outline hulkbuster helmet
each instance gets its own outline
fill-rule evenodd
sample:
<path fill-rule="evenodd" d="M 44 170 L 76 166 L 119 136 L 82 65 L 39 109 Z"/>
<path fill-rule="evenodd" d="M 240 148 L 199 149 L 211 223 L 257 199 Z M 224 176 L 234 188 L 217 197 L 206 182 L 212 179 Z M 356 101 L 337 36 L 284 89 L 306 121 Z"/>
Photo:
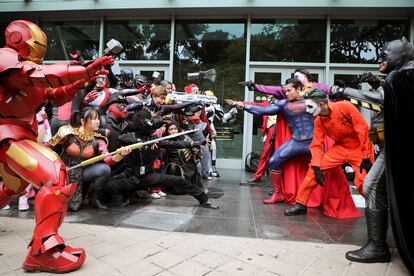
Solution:
<path fill-rule="evenodd" d="M 378 63 L 387 62 L 387 66 L 384 73 L 388 73 L 400 67 L 405 64 L 408 60 L 414 59 L 414 51 L 413 46 L 409 43 L 405 37 L 400 38 L 402 39 L 393 40 L 384 45 L 380 54 L 378 61 Z"/>
<path fill-rule="evenodd" d="M 17 51 L 20 58 L 31 61 L 37 63 L 41 63 L 45 55 L 47 46 L 47 38 L 43 31 L 35 24 L 29 21 L 23 20 L 12 21 L 5 29 L 6 46 L 11 48 Z"/>

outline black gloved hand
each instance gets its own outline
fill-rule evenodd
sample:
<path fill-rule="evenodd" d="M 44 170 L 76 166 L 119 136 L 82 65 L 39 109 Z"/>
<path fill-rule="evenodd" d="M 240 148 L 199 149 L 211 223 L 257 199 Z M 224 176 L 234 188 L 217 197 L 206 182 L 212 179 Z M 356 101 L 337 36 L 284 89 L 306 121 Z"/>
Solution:
<path fill-rule="evenodd" d="M 336 85 L 332 86 L 331 85 L 329 97 L 332 100 L 336 100 L 345 98 L 344 95 L 344 88 L 340 87 Z"/>
<path fill-rule="evenodd" d="M 249 80 L 250 81 L 248 81 L 239 82 L 239 84 L 246 86 L 250 91 L 255 91 L 255 84 L 254 82 Z"/>
<path fill-rule="evenodd" d="M 315 173 L 315 180 L 319 185 L 324 186 L 323 177 L 324 175 L 322 171 L 321 171 L 319 166 L 312 166 L 313 169 Z"/>
<path fill-rule="evenodd" d="M 364 168 L 367 173 L 368 173 L 372 166 L 372 163 L 369 158 L 368 158 L 361 160 L 360 169 L 360 173 L 362 173 L 362 171 Z"/>
<path fill-rule="evenodd" d="M 255 83 L 251 81 L 250 81 L 245 85 L 248 87 L 249 91 L 255 91 Z"/>

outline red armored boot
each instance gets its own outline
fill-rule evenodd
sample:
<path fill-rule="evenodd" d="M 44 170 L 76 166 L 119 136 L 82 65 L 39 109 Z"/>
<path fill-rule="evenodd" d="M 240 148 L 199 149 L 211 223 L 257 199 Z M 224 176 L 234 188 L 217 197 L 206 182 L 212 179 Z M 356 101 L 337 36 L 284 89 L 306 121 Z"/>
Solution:
<path fill-rule="evenodd" d="M 85 251 L 81 248 L 73 248 L 64 244 L 63 238 L 58 234 L 58 230 L 66 214 L 67 208 L 67 202 L 76 189 L 76 184 L 70 184 L 61 188 L 44 185 L 35 197 L 35 211 L 36 225 L 32 239 L 29 245 L 29 251 L 23 265 L 23 269 L 30 271 L 42 271 L 58 273 L 66 273 L 77 269 L 84 263 L 86 256 Z"/>
<path fill-rule="evenodd" d="M 272 170 L 270 173 L 270 177 L 273 190 L 273 193 L 271 197 L 263 200 L 265 201 L 262 201 L 266 204 L 274 204 L 278 202 L 283 202 L 285 198 L 284 197 L 283 192 L 282 194 L 281 181 L 282 171 L 280 171 Z"/>

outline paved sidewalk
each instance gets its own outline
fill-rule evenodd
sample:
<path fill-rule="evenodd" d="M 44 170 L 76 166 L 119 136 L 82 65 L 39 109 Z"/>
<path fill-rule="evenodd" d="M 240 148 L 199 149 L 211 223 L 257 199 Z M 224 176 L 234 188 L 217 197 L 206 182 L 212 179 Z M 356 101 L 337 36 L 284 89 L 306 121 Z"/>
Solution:
<path fill-rule="evenodd" d="M 332 244 L 276 240 L 196 234 L 192 233 L 172 232 L 71 223 L 64 223 L 61 228 L 60 233 L 71 246 L 77 247 L 81 246 L 85 248 L 87 253 L 87 258 L 83 268 L 69 275 L 189 275 L 193 276 L 200 275 L 313 275 L 409 275 L 395 249 L 392 250 L 393 254 L 392 263 L 380 264 L 361 264 L 348 261 L 344 257 L 345 251 L 358 248 L 354 245 Z M 0 275 L 29 275 L 20 268 L 25 257 L 27 243 L 31 237 L 35 220 L 0 217 Z"/>

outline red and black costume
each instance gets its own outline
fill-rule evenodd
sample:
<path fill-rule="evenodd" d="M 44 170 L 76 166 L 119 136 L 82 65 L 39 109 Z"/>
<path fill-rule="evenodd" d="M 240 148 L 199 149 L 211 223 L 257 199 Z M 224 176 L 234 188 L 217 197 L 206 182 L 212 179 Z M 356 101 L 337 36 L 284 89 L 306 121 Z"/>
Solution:
<path fill-rule="evenodd" d="M 36 142 L 37 134 L 37 123 L 35 115 L 41 105 L 48 100 L 52 101 L 54 105 L 61 105 L 70 100 L 78 90 L 74 82 L 95 76 L 103 65 L 112 62 L 112 58 L 102 58 L 95 61 L 86 67 L 65 64 L 45 65 L 40 65 L 46 50 L 47 38 L 38 26 L 29 21 L 19 20 L 9 24 L 5 31 L 7 47 L 0 49 L 0 56 L 2 61 L 0 65 L 0 173 L 3 179 L 3 184 L 0 188 L 0 208 L 4 206 L 12 199 L 25 191 L 26 185 L 31 184 L 40 189 L 36 197 L 34 210 L 36 221 L 34 233 L 29 245 L 29 251 L 23 266 L 25 270 L 34 271 L 65 272 L 74 270 L 80 267 L 84 261 L 86 256 L 84 250 L 80 248 L 72 248 L 66 245 L 58 233 L 58 229 L 61 224 L 66 213 L 68 200 L 76 189 L 76 185 L 67 183 L 65 165 L 52 150 Z"/>
<path fill-rule="evenodd" d="M 108 141 L 106 137 L 97 132 L 86 132 L 82 126 L 78 128 L 68 125 L 60 128 L 55 136 L 50 139 L 48 143 L 54 147 L 59 144 L 63 145 L 60 156 L 68 168 L 78 164 L 85 160 L 99 155 L 108 153 L 107 147 Z M 96 208 L 108 209 L 99 201 L 102 194 L 103 185 L 108 179 L 111 173 L 110 165 L 113 165 L 122 159 L 119 153 L 115 155 L 107 157 L 104 161 L 90 165 L 85 168 L 80 167 L 69 171 L 69 183 L 77 183 L 77 189 L 69 201 L 69 208 L 76 212 L 81 206 L 82 200 L 85 196 L 83 186 L 83 182 L 90 182 L 89 189 L 91 204 Z"/>

